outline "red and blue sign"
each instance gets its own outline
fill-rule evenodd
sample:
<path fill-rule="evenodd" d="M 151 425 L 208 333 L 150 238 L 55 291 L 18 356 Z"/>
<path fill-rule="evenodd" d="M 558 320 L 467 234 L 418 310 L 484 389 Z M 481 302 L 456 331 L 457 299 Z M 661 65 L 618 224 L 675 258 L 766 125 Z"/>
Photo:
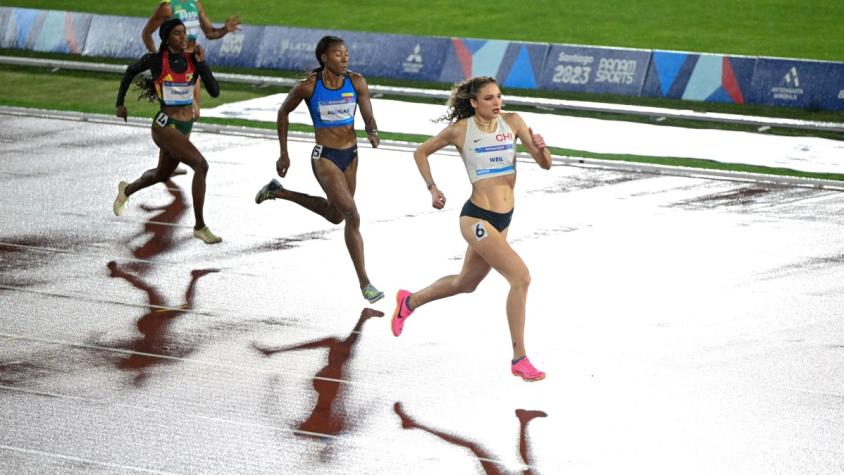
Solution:
<path fill-rule="evenodd" d="M 757 59 L 752 57 L 729 56 L 709 54 L 695 54 L 667 51 L 653 51 L 651 61 L 643 91 L 643 96 L 660 97 L 688 100 L 742 104 L 747 102 L 747 93 L 750 89 L 752 79 Z"/>
<path fill-rule="evenodd" d="M 452 83 L 476 76 L 494 76 L 504 87 L 536 89 L 549 45 L 536 43 L 522 43 L 499 40 L 491 40 L 452 38 L 438 81 Z"/>

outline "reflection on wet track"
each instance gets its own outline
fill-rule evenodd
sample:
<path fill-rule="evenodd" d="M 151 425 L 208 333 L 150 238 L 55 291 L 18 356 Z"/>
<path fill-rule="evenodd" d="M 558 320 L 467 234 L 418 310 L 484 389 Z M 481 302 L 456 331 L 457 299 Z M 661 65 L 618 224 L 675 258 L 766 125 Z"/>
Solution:
<path fill-rule="evenodd" d="M 485 473 L 492 475 L 502 473 L 499 467 L 500 463 L 479 444 L 468 439 L 461 437 L 423 425 L 407 414 L 400 402 L 395 402 L 394 410 L 401 420 L 402 428 L 407 429 L 418 429 L 431 434 L 450 444 L 468 449 L 478 460 Z M 532 473 L 530 466 L 527 430 L 527 426 L 530 421 L 538 417 L 547 417 L 547 414 L 541 411 L 517 409 L 515 412 L 520 424 L 519 437 L 519 452 L 526 467 L 524 474 Z"/>
<path fill-rule="evenodd" d="M 303 350 L 327 349 L 327 364 L 314 376 L 313 385 L 318 394 L 317 402 L 309 417 L 297 427 L 300 434 L 318 437 L 326 435 L 338 435 L 343 431 L 346 423 L 346 417 L 342 408 L 336 407 L 340 402 L 338 398 L 341 387 L 341 382 L 348 380 L 347 366 L 354 354 L 356 344 L 359 339 L 365 322 L 372 317 L 383 317 L 384 313 L 370 308 L 363 308 L 359 319 L 348 337 L 342 340 L 331 337 L 309 342 L 276 348 L 269 348 L 256 344 L 255 348 L 266 356 Z"/>
<path fill-rule="evenodd" d="M 418 318 L 427 320 L 397 340 L 389 331 L 392 298 L 368 306 L 361 298 L 340 228 L 287 203 L 256 207 L 253 194 L 273 175 L 278 144 L 273 140 L 196 132 L 192 136 L 210 163 L 205 216 L 227 241 L 210 247 L 191 237 L 190 173 L 133 196 L 121 218 L 110 212 L 117 181 L 152 167 L 156 150 L 144 128 L 0 115 L 0 182 L 0 423 L 0 472 L 303 473 L 839 473 L 844 459 L 842 336 L 844 332 L 844 200 L 840 192 L 556 165 L 547 172 L 525 161 L 519 165 L 516 209 L 509 238 L 532 272 L 526 332 L 532 360 L 550 375 L 541 383 L 525 384 L 508 373 L 509 342 L 504 311 L 507 281 L 493 274 L 472 294 L 432 303 Z M 462 163 L 449 153 L 432 156 L 433 175 L 453 204 L 441 211 L 432 210 L 409 149 L 374 149 L 360 149 L 357 201 L 370 276 L 391 296 L 397 283 L 420 289 L 435 275 L 459 270 L 466 246 L 457 229 L 457 213 L 469 191 Z M 290 140 L 292 166 L 284 182 L 294 189 L 320 195 L 309 165 L 311 142 Z"/>
<path fill-rule="evenodd" d="M 182 189 L 169 180 L 165 184 L 168 193 L 173 197 L 173 201 L 163 206 L 150 206 L 142 204 L 141 208 L 146 212 L 160 211 L 155 215 L 150 217 L 143 225 L 143 229 L 139 235 L 148 236 L 148 240 L 132 252 L 134 257 L 145 260 L 161 254 L 172 249 L 177 244 L 174 240 L 174 230 L 173 224 L 178 224 L 188 209 Z"/>
<path fill-rule="evenodd" d="M 190 272 L 190 281 L 187 287 L 183 303 L 174 307 L 168 306 L 159 292 L 140 278 L 124 271 L 114 262 L 109 262 L 110 277 L 123 279 L 137 289 L 146 293 L 149 304 L 149 311 L 137 320 L 137 330 L 144 336 L 125 343 L 99 343 L 103 346 L 131 350 L 131 355 L 118 361 L 117 367 L 135 373 L 133 384 L 140 387 L 146 379 L 146 369 L 153 365 L 171 362 L 174 360 L 161 358 L 163 356 L 184 358 L 194 350 L 190 341 L 168 335 L 168 329 L 174 321 L 193 308 L 193 304 L 197 282 L 201 277 L 219 270 L 215 269 L 194 270 Z"/>

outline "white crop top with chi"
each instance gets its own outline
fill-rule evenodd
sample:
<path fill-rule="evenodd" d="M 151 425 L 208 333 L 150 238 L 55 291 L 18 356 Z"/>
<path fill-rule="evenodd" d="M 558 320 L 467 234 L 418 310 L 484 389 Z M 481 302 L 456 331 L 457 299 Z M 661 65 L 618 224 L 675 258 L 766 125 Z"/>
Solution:
<path fill-rule="evenodd" d="M 515 173 L 515 136 L 503 117 L 499 116 L 497 120 L 496 129 L 493 133 L 486 133 L 480 130 L 471 116 L 467 121 L 466 136 L 461 155 L 471 182 L 474 183 L 479 180 L 507 175 Z"/>

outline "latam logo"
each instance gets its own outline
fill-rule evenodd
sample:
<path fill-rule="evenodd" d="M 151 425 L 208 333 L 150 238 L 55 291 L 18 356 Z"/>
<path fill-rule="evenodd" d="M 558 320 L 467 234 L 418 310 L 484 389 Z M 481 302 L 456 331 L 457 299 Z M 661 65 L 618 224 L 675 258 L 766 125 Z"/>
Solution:
<path fill-rule="evenodd" d="M 503 141 L 512 141 L 513 137 L 512 133 L 507 132 L 509 133 L 500 134 L 496 134 L 495 139 L 500 142 Z"/>
<path fill-rule="evenodd" d="M 783 79 L 786 84 L 793 87 L 798 88 L 800 87 L 800 81 L 798 73 L 796 67 L 792 67 L 785 75 Z"/>

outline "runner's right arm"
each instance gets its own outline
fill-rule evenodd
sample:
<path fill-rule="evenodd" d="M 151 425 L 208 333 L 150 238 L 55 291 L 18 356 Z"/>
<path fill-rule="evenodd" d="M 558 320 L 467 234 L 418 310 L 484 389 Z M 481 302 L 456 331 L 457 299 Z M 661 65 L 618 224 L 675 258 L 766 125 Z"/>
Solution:
<path fill-rule="evenodd" d="M 425 181 L 427 189 L 431 192 L 432 206 L 437 209 L 442 209 L 445 205 L 446 200 L 445 196 L 437 186 L 433 179 L 428 158 L 430 155 L 447 146 L 455 143 L 455 138 L 457 134 L 455 124 L 451 124 L 435 136 L 428 139 L 415 150 L 414 155 L 414 159 L 417 165 L 418 170 Z"/>
<path fill-rule="evenodd" d="M 215 98 L 218 97 L 220 92 L 219 85 L 205 60 L 204 48 L 203 50 L 200 45 L 196 45 L 195 50 L 192 56 L 197 72 L 202 79 L 202 83 L 210 96 Z"/>
<path fill-rule="evenodd" d="M 151 54 L 147 54 L 128 67 L 124 74 L 120 84 L 116 102 L 116 106 L 123 106 L 125 100 L 125 96 L 135 76 L 146 70 L 153 70 L 153 75 L 155 76 L 154 66 L 157 55 Z M 160 72 L 160 58 L 158 64 L 159 74 Z"/>
<path fill-rule="evenodd" d="M 306 79 L 296 84 L 291 90 L 280 107 L 277 116 L 277 131 L 280 148 L 280 154 L 276 164 L 277 172 L 280 177 L 284 177 L 289 169 L 290 163 L 287 148 L 287 138 L 289 127 L 289 114 L 293 112 L 305 97 Z"/>

